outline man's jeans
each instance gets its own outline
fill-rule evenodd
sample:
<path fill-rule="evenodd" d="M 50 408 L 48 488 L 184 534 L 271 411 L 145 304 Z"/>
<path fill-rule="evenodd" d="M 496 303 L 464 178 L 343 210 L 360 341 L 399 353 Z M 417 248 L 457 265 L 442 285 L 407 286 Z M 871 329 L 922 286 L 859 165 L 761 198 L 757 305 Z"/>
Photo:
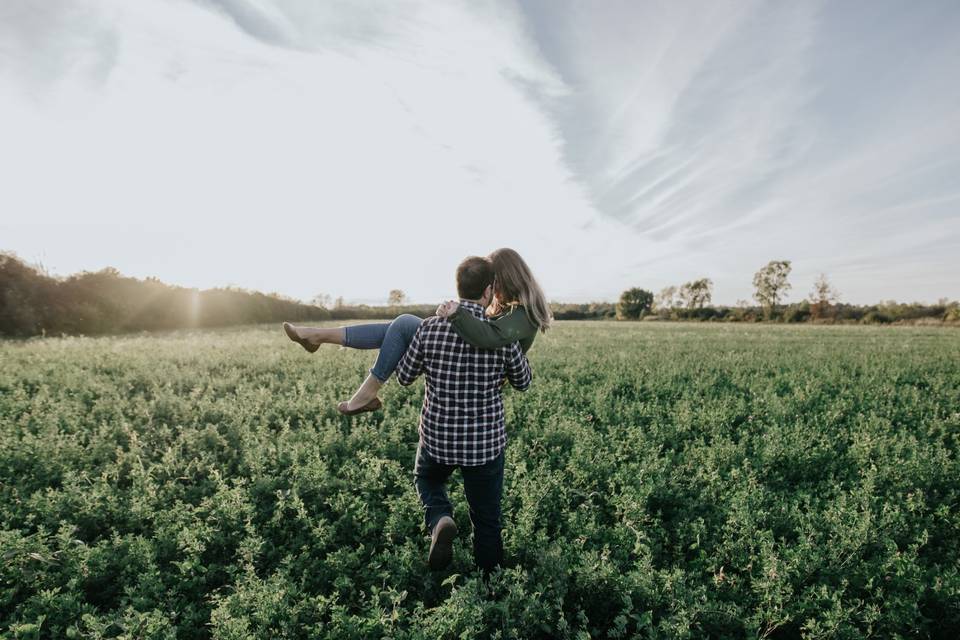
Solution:
<path fill-rule="evenodd" d="M 504 465 L 504 451 L 488 463 L 477 466 L 459 466 L 463 479 L 464 492 L 470 509 L 469 513 L 474 532 L 474 556 L 477 566 L 486 572 L 501 564 L 503 553 L 501 533 L 501 505 Z M 441 464 L 428 456 L 421 443 L 418 445 L 414 471 L 416 489 L 421 502 L 425 508 L 425 524 L 431 534 L 436 523 L 444 515 L 453 516 L 452 506 L 446 492 L 446 481 L 457 466 Z"/>

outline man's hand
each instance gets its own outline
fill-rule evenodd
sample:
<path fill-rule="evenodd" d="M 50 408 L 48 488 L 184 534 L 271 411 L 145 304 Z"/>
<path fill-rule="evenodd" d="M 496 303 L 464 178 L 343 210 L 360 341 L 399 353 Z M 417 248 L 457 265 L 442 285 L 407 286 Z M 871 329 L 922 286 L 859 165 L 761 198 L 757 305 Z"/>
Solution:
<path fill-rule="evenodd" d="M 447 318 L 455 313 L 459 307 L 459 302 L 450 300 L 439 305 L 436 311 L 436 316 L 443 318 Z"/>

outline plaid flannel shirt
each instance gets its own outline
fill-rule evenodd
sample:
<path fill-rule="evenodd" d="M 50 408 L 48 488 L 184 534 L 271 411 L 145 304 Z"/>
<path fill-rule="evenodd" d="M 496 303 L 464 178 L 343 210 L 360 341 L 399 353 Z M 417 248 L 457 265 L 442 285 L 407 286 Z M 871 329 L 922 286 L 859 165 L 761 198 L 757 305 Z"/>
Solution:
<path fill-rule="evenodd" d="M 505 448 L 506 436 L 501 386 L 504 376 L 516 390 L 525 391 L 531 383 L 531 373 L 528 361 L 517 343 L 497 349 L 481 349 L 473 347 L 461 338 L 446 319 L 431 316 L 422 323 L 396 369 L 397 380 L 402 386 L 410 385 L 422 372 L 426 377 L 426 385 L 419 426 L 420 443 L 431 457 L 442 464 L 470 466 L 481 465 L 495 458 Z M 476 303 L 460 299 L 461 309 L 485 320 L 483 307 Z"/>

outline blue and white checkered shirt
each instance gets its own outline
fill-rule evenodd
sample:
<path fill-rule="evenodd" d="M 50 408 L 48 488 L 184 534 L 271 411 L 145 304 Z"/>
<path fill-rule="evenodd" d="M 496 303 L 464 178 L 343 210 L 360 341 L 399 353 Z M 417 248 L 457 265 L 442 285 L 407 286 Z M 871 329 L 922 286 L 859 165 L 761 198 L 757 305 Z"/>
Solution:
<path fill-rule="evenodd" d="M 426 383 L 419 428 L 420 441 L 429 456 L 441 464 L 471 466 L 481 465 L 495 458 L 505 448 L 506 438 L 501 383 L 505 377 L 516 390 L 526 390 L 532 381 L 529 364 L 518 343 L 496 349 L 480 349 L 472 346 L 461 338 L 446 319 L 431 316 L 422 323 L 396 369 L 397 380 L 403 386 L 409 385 L 423 372 Z M 460 308 L 486 321 L 483 308 L 477 303 L 459 300 Z"/>

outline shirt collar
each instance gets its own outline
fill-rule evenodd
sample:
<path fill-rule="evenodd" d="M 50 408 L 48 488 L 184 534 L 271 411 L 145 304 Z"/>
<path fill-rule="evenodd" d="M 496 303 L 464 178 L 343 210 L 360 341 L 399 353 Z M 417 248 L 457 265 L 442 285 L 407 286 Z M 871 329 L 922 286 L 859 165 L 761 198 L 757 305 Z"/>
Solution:
<path fill-rule="evenodd" d="M 477 303 L 468 300 L 460 299 L 459 301 L 459 305 L 466 310 L 476 317 L 480 318 L 484 318 L 484 307 Z"/>

